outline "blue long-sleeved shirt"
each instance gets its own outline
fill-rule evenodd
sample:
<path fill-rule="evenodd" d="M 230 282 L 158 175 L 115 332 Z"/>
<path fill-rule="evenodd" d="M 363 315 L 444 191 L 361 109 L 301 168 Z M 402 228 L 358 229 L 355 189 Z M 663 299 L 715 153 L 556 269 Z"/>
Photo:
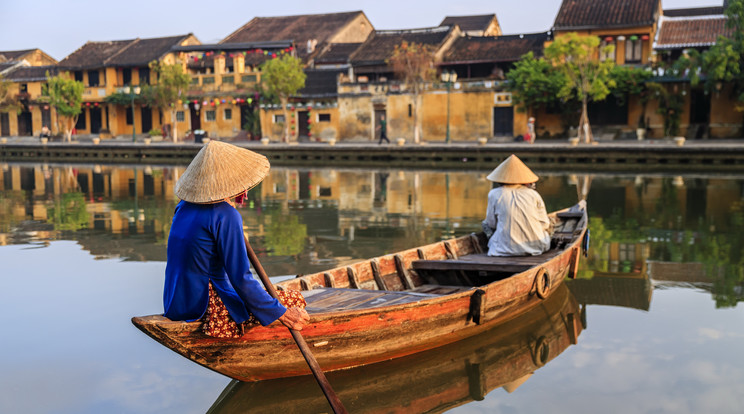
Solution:
<path fill-rule="evenodd" d="M 208 303 L 208 288 L 210 280 L 233 320 L 240 324 L 253 314 L 262 325 L 268 325 L 284 314 L 286 308 L 268 294 L 257 280 L 252 275 L 243 236 L 242 218 L 237 210 L 225 202 L 213 204 L 197 204 L 181 201 L 176 207 L 167 247 L 167 261 L 163 299 L 164 303 L 164 316 L 172 320 L 194 321 L 204 316 Z"/>

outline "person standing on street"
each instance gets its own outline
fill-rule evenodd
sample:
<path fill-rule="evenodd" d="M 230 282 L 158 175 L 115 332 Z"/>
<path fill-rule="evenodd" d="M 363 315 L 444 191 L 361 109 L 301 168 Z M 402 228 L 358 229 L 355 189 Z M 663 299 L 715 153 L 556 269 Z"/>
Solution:
<path fill-rule="evenodd" d="M 377 128 L 380 132 L 380 138 L 378 144 L 378 145 L 382 145 L 383 140 L 387 142 L 387 143 L 391 143 L 390 142 L 387 136 L 386 129 L 386 122 L 385 115 L 381 115 Z"/>

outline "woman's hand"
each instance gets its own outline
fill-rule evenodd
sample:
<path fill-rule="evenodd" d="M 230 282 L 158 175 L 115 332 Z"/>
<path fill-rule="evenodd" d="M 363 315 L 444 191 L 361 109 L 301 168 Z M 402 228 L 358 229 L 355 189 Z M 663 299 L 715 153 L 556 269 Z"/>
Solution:
<path fill-rule="evenodd" d="M 287 327 L 291 329 L 298 330 L 302 330 L 305 325 L 306 325 L 310 318 L 308 314 L 305 309 L 297 307 L 290 307 L 278 320 Z"/>

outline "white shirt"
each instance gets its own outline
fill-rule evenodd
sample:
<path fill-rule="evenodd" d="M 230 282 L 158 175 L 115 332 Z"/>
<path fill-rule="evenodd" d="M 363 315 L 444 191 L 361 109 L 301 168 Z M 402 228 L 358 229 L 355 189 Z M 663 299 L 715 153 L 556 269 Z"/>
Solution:
<path fill-rule="evenodd" d="M 549 221 L 544 203 L 540 195 L 534 190 L 523 185 L 504 185 L 491 190 L 488 195 L 488 204 L 485 222 L 490 228 L 496 230 L 488 242 L 488 256 L 498 256 L 539 255 L 548 250 L 550 246 Z"/>

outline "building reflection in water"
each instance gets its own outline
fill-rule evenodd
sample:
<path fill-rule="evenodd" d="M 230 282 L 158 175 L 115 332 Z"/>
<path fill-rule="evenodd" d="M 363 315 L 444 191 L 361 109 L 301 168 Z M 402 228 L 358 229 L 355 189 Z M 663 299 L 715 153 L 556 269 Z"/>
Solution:
<path fill-rule="evenodd" d="M 364 170 L 352 169 L 305 169 L 274 167 L 264 182 L 250 193 L 242 212 L 245 226 L 263 263 L 271 275 L 309 273 L 479 230 L 491 184 L 483 171 Z M 647 279 L 653 269 L 664 279 L 675 273 L 666 263 L 695 263 L 702 278 L 728 292 L 721 304 L 741 296 L 741 285 L 735 270 L 743 265 L 740 253 L 744 248 L 744 178 L 709 176 L 554 175 L 543 173 L 537 187 L 550 211 L 566 207 L 585 195 L 589 203 L 592 250 L 580 270 L 580 278 L 614 277 Z M 165 260 L 165 245 L 176 200 L 172 188 L 185 167 L 142 166 L 1 164 L 0 175 L 0 244 L 38 243 L 64 239 L 75 240 L 97 257 L 121 257 L 131 260 Z M 723 277 L 723 282 L 712 281 L 710 276 Z"/>

